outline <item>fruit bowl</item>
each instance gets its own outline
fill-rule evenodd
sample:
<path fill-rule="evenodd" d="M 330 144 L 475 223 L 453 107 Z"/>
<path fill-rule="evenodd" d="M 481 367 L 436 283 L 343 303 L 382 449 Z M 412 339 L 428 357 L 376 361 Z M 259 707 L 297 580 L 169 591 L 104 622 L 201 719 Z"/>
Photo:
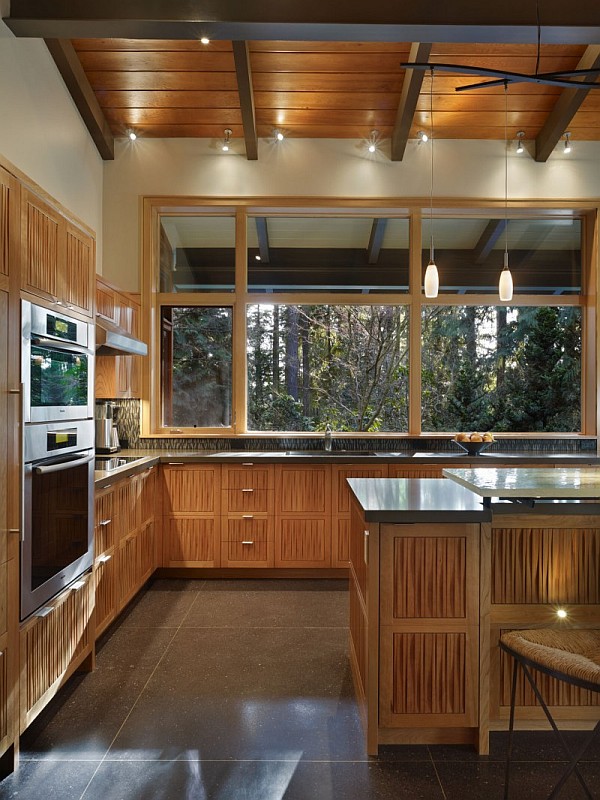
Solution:
<path fill-rule="evenodd" d="M 479 455 L 492 444 L 492 442 L 486 441 L 458 441 L 454 439 L 453 442 L 467 454 L 473 456 Z"/>

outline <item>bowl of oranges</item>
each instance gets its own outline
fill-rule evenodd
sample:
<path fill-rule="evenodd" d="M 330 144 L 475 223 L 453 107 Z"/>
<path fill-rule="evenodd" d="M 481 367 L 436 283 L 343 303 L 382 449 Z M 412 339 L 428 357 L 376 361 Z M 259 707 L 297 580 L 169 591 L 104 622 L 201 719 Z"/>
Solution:
<path fill-rule="evenodd" d="M 490 432 L 481 433 L 477 432 L 467 433 L 462 432 L 457 434 L 453 440 L 467 455 L 475 456 L 479 455 L 495 441 L 493 434 Z"/>

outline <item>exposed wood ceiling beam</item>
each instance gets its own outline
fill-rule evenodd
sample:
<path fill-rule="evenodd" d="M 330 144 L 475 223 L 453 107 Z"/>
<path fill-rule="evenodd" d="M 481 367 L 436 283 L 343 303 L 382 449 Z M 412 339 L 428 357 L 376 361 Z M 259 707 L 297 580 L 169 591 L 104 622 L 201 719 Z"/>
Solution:
<path fill-rule="evenodd" d="M 71 42 L 66 40 L 54 39 L 47 39 L 46 44 L 82 118 L 103 160 L 114 160 L 114 139 L 109 125 L 100 106 Z"/>
<path fill-rule="evenodd" d="M 262 263 L 269 263 L 270 258 L 267 222 L 266 217 L 258 217 L 255 219 L 259 248 L 259 252 Z"/>
<path fill-rule="evenodd" d="M 542 129 L 535 140 L 535 161 L 545 163 L 564 133 L 568 129 L 573 118 L 588 94 L 590 90 L 574 89 L 564 89 L 546 120 Z M 594 69 L 600 67 L 600 45 L 588 46 L 575 69 Z M 596 81 L 597 75 L 589 75 L 582 80 L 592 82 Z"/>
<path fill-rule="evenodd" d="M 258 143 L 256 130 L 255 109 L 248 44 L 244 41 L 232 41 L 240 102 L 246 149 L 247 160 L 258 160 Z"/>
<path fill-rule="evenodd" d="M 424 77 L 425 72 L 407 69 L 405 75 L 394 127 L 392 135 L 391 152 L 391 161 L 401 161 L 404 154 Z M 428 43 L 412 43 L 409 57 L 409 62 L 425 62 L 429 60 L 432 44 Z"/>
<path fill-rule="evenodd" d="M 101 38 L 194 39 L 204 35 L 214 39 L 229 40 L 397 41 L 532 43 L 537 42 L 536 4 L 507 0 L 500 7 L 474 0 L 456 0 L 452 3 L 399 3 L 395 0 L 383 0 L 365 7 L 363 0 L 305 0 L 300 3 L 266 3 L 262 0 L 230 0 L 226 3 L 213 0 L 153 0 L 41 0 L 10 0 L 6 24 L 18 36 L 45 38 Z M 541 30 L 543 43 L 595 44 L 600 40 L 600 6 L 587 0 L 545 4 Z"/>
<path fill-rule="evenodd" d="M 373 220 L 367 254 L 368 264 L 376 264 L 378 261 L 388 220 L 384 218 L 377 218 Z"/>
<path fill-rule="evenodd" d="M 486 260 L 497 241 L 506 228 L 506 221 L 503 219 L 491 219 L 488 223 L 481 235 L 478 242 L 473 249 L 473 258 L 475 264 L 483 264 Z"/>

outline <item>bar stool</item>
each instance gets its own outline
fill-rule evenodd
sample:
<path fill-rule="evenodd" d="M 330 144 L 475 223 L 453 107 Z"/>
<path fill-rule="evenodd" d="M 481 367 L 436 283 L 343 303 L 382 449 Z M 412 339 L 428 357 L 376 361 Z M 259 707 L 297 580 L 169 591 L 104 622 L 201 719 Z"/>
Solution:
<path fill-rule="evenodd" d="M 574 772 L 589 799 L 595 800 L 578 769 L 578 764 L 600 731 L 600 719 L 577 753 L 573 754 L 567 744 L 563 735 L 556 725 L 531 673 L 532 668 L 556 679 L 593 692 L 600 692 L 600 630 L 572 630 L 538 629 L 507 632 L 500 637 L 500 648 L 513 657 L 513 663 L 508 747 L 505 777 L 504 800 L 508 800 L 517 677 L 519 667 L 521 667 L 562 746 L 570 763 L 547 799 L 556 798 L 570 775 Z"/>

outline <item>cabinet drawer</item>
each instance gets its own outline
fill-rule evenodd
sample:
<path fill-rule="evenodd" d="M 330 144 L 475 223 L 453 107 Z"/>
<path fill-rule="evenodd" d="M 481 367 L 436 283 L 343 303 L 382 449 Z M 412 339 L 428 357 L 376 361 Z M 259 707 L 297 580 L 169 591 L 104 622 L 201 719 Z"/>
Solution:
<path fill-rule="evenodd" d="M 274 563 L 274 544 L 272 540 L 258 541 L 259 540 L 249 541 L 242 542 L 232 541 L 226 542 L 222 542 L 221 546 L 222 550 L 222 567 L 273 567 Z"/>
<path fill-rule="evenodd" d="M 241 490 L 247 488 L 251 488 L 259 490 L 274 490 L 273 465 L 256 465 L 252 462 L 245 462 L 235 466 L 226 466 L 222 468 L 222 488 L 226 490 Z"/>
<path fill-rule="evenodd" d="M 252 543 L 269 541 L 273 541 L 273 520 L 266 517 L 256 517 L 248 514 L 247 516 L 226 518 L 222 520 L 222 541 L 235 543 L 252 542 Z"/>
<path fill-rule="evenodd" d="M 222 494 L 223 512 L 231 512 L 235 513 L 254 512 L 272 513 L 273 509 L 273 491 L 265 489 L 257 489 L 250 487 L 243 487 L 245 488 L 223 490 Z"/>

